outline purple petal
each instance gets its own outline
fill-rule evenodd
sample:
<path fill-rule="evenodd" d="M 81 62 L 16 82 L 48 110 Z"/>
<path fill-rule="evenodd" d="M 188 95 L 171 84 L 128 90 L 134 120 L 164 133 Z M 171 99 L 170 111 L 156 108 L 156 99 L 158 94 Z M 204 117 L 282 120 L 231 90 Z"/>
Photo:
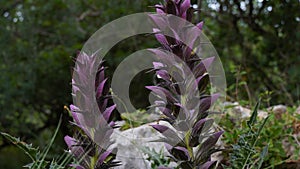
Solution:
<path fill-rule="evenodd" d="M 158 14 L 165 14 L 164 7 L 163 5 L 155 5 L 156 11 Z"/>
<path fill-rule="evenodd" d="M 172 154 L 175 156 L 179 156 L 181 160 L 189 160 L 190 158 L 188 150 L 186 148 L 179 146 L 175 146 L 177 147 L 174 147 L 172 151 L 176 151 Z"/>
<path fill-rule="evenodd" d="M 203 29 L 204 22 L 202 21 L 200 22 L 196 25 L 200 30 L 204 30 Z"/>
<path fill-rule="evenodd" d="M 174 102 L 176 101 L 176 100 L 169 91 L 164 88 L 156 86 L 146 86 L 146 88 L 152 91 L 157 94 L 157 95 L 163 99 L 164 99 L 165 96 L 167 98 Z"/>
<path fill-rule="evenodd" d="M 165 66 L 160 62 L 153 62 L 153 65 L 154 69 L 159 69 Z"/>
<path fill-rule="evenodd" d="M 67 136 L 64 137 L 64 139 L 66 143 L 68 146 L 69 147 L 70 147 L 77 144 L 75 139 L 67 135 Z"/>
<path fill-rule="evenodd" d="M 169 143 L 175 144 L 183 140 L 178 136 L 178 134 L 176 132 L 169 128 L 169 127 L 157 124 L 153 124 L 155 125 L 149 125 L 151 126 L 158 131 L 164 136 L 167 138 L 165 139 L 169 139 L 167 140 L 171 142 Z"/>
<path fill-rule="evenodd" d="M 111 114 L 116 107 L 116 105 L 113 105 L 109 107 L 103 112 L 103 116 L 106 121 L 108 121 L 111 115 Z"/>
<path fill-rule="evenodd" d="M 184 0 L 181 5 L 180 10 L 181 15 L 184 13 L 186 13 L 187 9 L 190 8 L 191 5 L 190 0 Z"/>
<path fill-rule="evenodd" d="M 67 136 L 64 137 L 64 139 L 68 147 L 73 155 L 78 158 L 81 158 L 84 154 L 85 153 L 83 148 L 82 147 L 78 145 L 78 141 L 75 139 L 67 135 Z"/>
<path fill-rule="evenodd" d="M 79 90 L 79 89 L 76 85 L 76 83 L 74 79 L 73 78 L 71 83 L 72 85 L 72 90 L 73 94 L 76 94 Z"/>
<path fill-rule="evenodd" d="M 215 59 L 215 57 L 212 57 L 204 59 L 200 62 L 206 67 L 204 68 L 208 69 L 209 68 Z"/>
<path fill-rule="evenodd" d="M 165 36 L 161 33 L 159 32 L 162 32 L 158 29 L 154 28 L 153 31 L 155 34 L 156 39 L 163 45 L 168 45 L 168 42 Z"/>
<path fill-rule="evenodd" d="M 171 110 L 167 108 L 161 107 L 159 107 L 159 110 L 165 115 L 169 118 L 173 120 L 177 119 L 175 118 L 177 117 L 175 117 L 171 114 Z"/>
<path fill-rule="evenodd" d="M 106 79 L 104 79 L 99 85 L 96 92 L 96 98 L 98 98 L 103 95 L 103 93 L 106 81 L 108 80 Z"/>
<path fill-rule="evenodd" d="M 196 79 L 196 86 L 200 83 L 203 78 L 204 80 L 207 75 L 208 77 L 208 74 L 206 73 Z"/>
<path fill-rule="evenodd" d="M 199 152 L 198 156 L 201 156 L 204 152 L 208 152 L 214 145 L 215 147 L 215 145 L 219 138 L 223 133 L 225 131 L 220 131 L 215 133 L 202 143 L 202 144 L 200 148 L 198 154 Z"/>
<path fill-rule="evenodd" d="M 198 133 L 198 131 L 202 128 L 204 124 L 208 119 L 202 119 L 200 120 L 195 124 L 193 128 L 193 132 Z"/>
<path fill-rule="evenodd" d="M 171 78 L 169 74 L 166 70 L 158 70 L 157 72 L 156 70 L 156 74 L 160 77 L 157 78 L 161 78 L 166 81 L 170 81 Z"/>
<path fill-rule="evenodd" d="M 165 146 L 168 152 L 171 152 L 172 148 L 173 148 L 170 144 L 166 143 L 165 142 Z"/>
<path fill-rule="evenodd" d="M 221 94 L 213 94 L 212 96 L 206 97 L 200 100 L 200 107 L 199 111 L 202 112 L 204 112 L 208 110 L 213 103 L 217 100 L 220 95 Z"/>
<path fill-rule="evenodd" d="M 174 63 L 174 60 L 172 55 L 171 57 L 169 52 L 168 54 L 166 51 L 158 49 L 149 49 L 147 50 L 155 54 L 155 56 L 161 60 L 163 60 L 162 64 L 170 64 Z"/>
<path fill-rule="evenodd" d="M 177 25 L 178 26 L 170 28 L 172 33 L 173 33 L 173 37 L 174 37 L 176 41 L 174 42 L 177 44 L 181 43 L 182 39 L 179 35 L 178 33 L 179 31 L 172 28 L 179 28 L 177 29 L 181 28 Z M 169 42 L 172 44 L 174 43 Z"/>
<path fill-rule="evenodd" d="M 215 58 L 216 57 L 211 57 L 209 58 L 203 59 L 198 65 L 193 68 L 193 72 L 196 78 L 197 77 L 203 75 L 213 62 Z"/>
<path fill-rule="evenodd" d="M 70 105 L 70 109 L 72 114 L 73 119 L 74 119 L 75 124 L 81 128 L 82 128 L 84 127 L 80 124 L 84 123 L 84 118 L 82 114 L 77 112 L 81 111 L 79 109 L 79 108 L 73 105 Z"/>
<path fill-rule="evenodd" d="M 70 105 L 70 109 L 72 112 L 76 112 L 80 111 L 78 107 L 72 104 Z"/>
<path fill-rule="evenodd" d="M 161 133 L 162 133 L 169 129 L 168 127 L 163 125 L 156 124 L 154 125 L 149 125 L 151 126 L 155 129 Z"/>
<path fill-rule="evenodd" d="M 179 107 L 181 111 L 179 115 L 179 119 L 184 120 L 189 117 L 189 112 L 187 108 L 181 104 L 179 103 L 174 103 L 174 105 Z"/>
<path fill-rule="evenodd" d="M 81 113 L 78 113 L 72 112 L 72 114 L 74 121 L 76 124 L 77 125 L 80 127 L 81 127 L 81 123 L 82 123 L 84 119 Z"/>
<path fill-rule="evenodd" d="M 184 57 L 189 58 L 192 52 L 192 48 L 191 50 L 190 46 L 186 46 L 184 49 L 183 54 L 184 52 Z"/>
<path fill-rule="evenodd" d="M 150 14 L 149 16 L 150 18 L 156 25 L 159 30 L 165 30 L 166 26 L 167 24 L 168 26 L 166 19 L 165 21 L 165 16 L 160 14 Z"/>
<path fill-rule="evenodd" d="M 105 78 L 104 73 L 104 69 L 106 69 L 102 66 L 98 71 L 98 75 L 97 78 L 101 81 Z"/>
<path fill-rule="evenodd" d="M 113 121 L 112 120 L 109 124 L 110 127 L 115 127 L 116 123 Z"/>
<path fill-rule="evenodd" d="M 103 165 L 103 163 L 107 157 L 111 154 L 112 151 L 107 151 L 102 154 L 100 156 L 97 163 L 101 165 L 102 163 Z"/>
<path fill-rule="evenodd" d="M 192 137 L 193 137 L 197 138 L 197 140 L 193 140 L 196 141 L 197 141 L 198 144 L 198 138 L 199 138 L 199 137 L 201 133 L 205 133 L 206 132 L 210 129 L 214 122 L 214 120 L 212 119 L 202 119 L 196 123 L 192 130 Z"/>

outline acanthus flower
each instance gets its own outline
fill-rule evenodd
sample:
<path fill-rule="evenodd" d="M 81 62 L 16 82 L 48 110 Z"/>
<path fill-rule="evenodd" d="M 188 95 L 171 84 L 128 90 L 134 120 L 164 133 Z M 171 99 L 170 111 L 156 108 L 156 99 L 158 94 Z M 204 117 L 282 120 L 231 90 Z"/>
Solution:
<path fill-rule="evenodd" d="M 65 136 L 64 140 L 73 156 L 77 159 L 79 163 L 70 165 L 79 169 L 102 169 L 109 168 L 120 165 L 120 162 L 116 161 L 115 160 L 116 149 L 112 150 L 108 150 L 110 145 L 113 143 L 110 138 L 115 127 L 115 123 L 112 118 L 112 114 L 117 105 L 108 106 L 108 102 L 110 98 L 108 84 L 104 74 L 104 68 L 101 61 L 100 66 L 98 66 L 97 55 L 92 55 L 90 56 L 84 53 L 80 53 L 77 58 L 72 81 L 73 91 L 72 96 L 73 94 L 74 105 L 70 105 L 70 109 L 74 120 L 73 124 L 79 127 L 81 130 L 76 133 L 75 137 Z M 96 72 L 92 71 L 94 70 L 99 70 Z M 96 79 L 91 78 L 96 76 Z"/>
<path fill-rule="evenodd" d="M 191 22 L 192 20 L 194 9 L 191 7 L 190 0 L 165 0 L 165 5 L 160 4 L 155 6 L 157 14 L 150 14 L 149 16 L 157 26 L 153 31 L 157 40 L 162 44 L 161 49 L 151 49 L 150 51 L 154 53 L 160 61 L 153 63 L 153 70 L 158 78 L 156 86 L 146 86 L 156 95 L 157 99 L 152 106 L 157 108 L 165 117 L 161 119 L 170 123 L 173 128 L 158 124 L 151 125 L 154 129 L 161 133 L 164 137 L 158 141 L 165 142 L 166 148 L 170 154 L 172 159 L 177 162 L 180 168 L 191 169 L 208 169 L 215 165 L 217 161 L 211 161 L 211 155 L 219 150 L 215 148 L 215 144 L 224 131 L 214 132 L 211 129 L 214 120 L 206 117 L 210 114 L 209 109 L 219 96 L 218 94 L 210 95 L 206 94 L 209 78 L 207 70 L 213 62 L 215 58 L 213 57 L 202 59 L 197 56 L 191 47 L 196 43 L 199 30 L 202 30 L 203 22 L 198 23 L 195 29 L 190 29 L 190 32 L 184 31 L 185 27 L 185 23 L 181 22 L 174 23 L 162 16 L 171 14 Z M 172 37 L 166 36 L 162 33 L 167 30 Z M 189 44 L 184 44 L 181 40 L 185 40 Z M 181 60 L 174 59 L 176 55 Z"/>

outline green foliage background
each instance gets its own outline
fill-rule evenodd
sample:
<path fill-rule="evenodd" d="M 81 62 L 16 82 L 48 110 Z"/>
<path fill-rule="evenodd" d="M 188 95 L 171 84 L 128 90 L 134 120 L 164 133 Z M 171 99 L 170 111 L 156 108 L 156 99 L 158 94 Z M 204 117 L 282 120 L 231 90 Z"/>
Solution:
<path fill-rule="evenodd" d="M 153 8 L 149 7 L 163 0 L 116 0 L 110 1 L 98 0 L 57 0 L 49 1 L 15 0 L 13 1 L 0 1 L 0 130 L 20 137 L 28 142 L 33 142 L 36 146 L 44 147 L 56 127 L 60 114 L 63 114 L 63 123 L 52 154 L 59 154 L 65 146 L 62 137 L 70 131 L 67 126 L 69 118 L 63 109 L 64 105 L 69 105 L 71 101 L 71 87 L 70 83 L 74 58 L 86 40 L 98 29 L 110 21 L 126 15 L 138 12 L 153 11 Z M 250 104 L 255 102 L 261 92 L 272 91 L 270 104 L 279 104 L 296 105 L 299 101 L 300 59 L 299 55 L 300 31 L 299 23 L 300 19 L 300 4 L 298 0 L 271 1 L 261 0 L 254 1 L 216 0 L 198 1 L 194 0 L 192 4 L 198 4 L 201 13 L 197 15 L 197 21 L 204 20 L 205 24 L 204 31 L 215 46 L 223 63 L 226 73 L 228 87 L 228 98 L 232 101 L 245 101 Z M 156 43 L 153 37 L 138 36 L 126 40 L 115 47 L 106 58 L 106 63 L 109 68 L 108 72 L 110 76 L 121 60 L 134 51 L 148 47 L 156 47 Z M 0 168 L 19 168 L 28 160 L 5 140 L 0 137 Z M 152 77 L 136 76 L 134 87 L 131 91 L 133 103 L 140 108 L 145 108 L 148 104 L 146 91 L 143 86 L 152 82 Z"/>

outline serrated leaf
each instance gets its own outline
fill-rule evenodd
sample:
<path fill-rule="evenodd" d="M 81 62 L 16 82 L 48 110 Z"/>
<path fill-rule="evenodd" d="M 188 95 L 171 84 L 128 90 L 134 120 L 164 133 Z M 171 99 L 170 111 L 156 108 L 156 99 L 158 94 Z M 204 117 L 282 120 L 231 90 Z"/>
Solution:
<path fill-rule="evenodd" d="M 23 150 L 25 153 L 26 154 L 34 161 L 36 160 L 36 156 L 38 152 L 38 149 L 37 148 L 33 148 L 32 145 L 33 144 L 28 144 L 20 140 L 20 139 L 10 135 L 7 133 L 0 132 L 1 134 L 2 135 L 8 140 L 19 148 Z"/>
<path fill-rule="evenodd" d="M 160 153 L 157 153 L 153 148 L 152 150 L 148 147 L 139 147 L 143 152 L 144 153 L 148 155 L 149 157 L 149 161 L 155 161 L 159 163 L 159 166 L 163 166 L 164 164 L 163 160 L 161 159 L 165 157 L 163 156 L 162 155 L 163 152 L 161 150 Z"/>

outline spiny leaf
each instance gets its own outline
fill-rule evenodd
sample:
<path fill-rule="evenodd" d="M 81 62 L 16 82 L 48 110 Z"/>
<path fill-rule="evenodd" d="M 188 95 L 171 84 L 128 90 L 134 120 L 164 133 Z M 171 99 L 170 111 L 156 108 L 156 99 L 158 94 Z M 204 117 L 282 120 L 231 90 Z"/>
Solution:
<path fill-rule="evenodd" d="M 28 144 L 22 141 L 20 141 L 20 139 L 10 135 L 6 133 L 0 132 L 1 134 L 2 135 L 11 142 L 19 148 L 23 150 L 25 153 L 26 154 L 34 161 L 36 160 L 36 156 L 38 152 L 38 149 L 37 148 L 33 148 L 32 145 L 33 144 Z"/>

